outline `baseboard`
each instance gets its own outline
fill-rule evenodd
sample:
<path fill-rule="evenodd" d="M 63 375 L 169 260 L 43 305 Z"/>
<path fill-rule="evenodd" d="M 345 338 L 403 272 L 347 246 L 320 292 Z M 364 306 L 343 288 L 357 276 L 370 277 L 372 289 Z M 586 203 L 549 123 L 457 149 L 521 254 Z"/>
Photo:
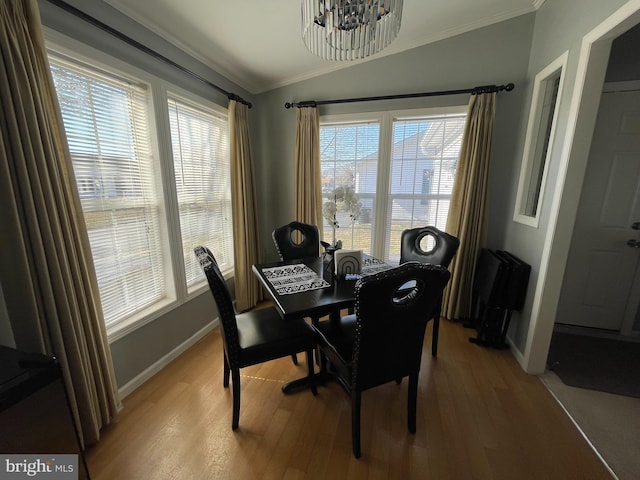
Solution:
<path fill-rule="evenodd" d="M 193 335 L 139 374 L 120 388 L 119 393 L 121 400 L 125 398 L 175 359 L 220 324 L 217 316 L 214 320 L 198 331 Z"/>
<path fill-rule="evenodd" d="M 507 336 L 506 341 L 509 346 L 510 350 L 512 354 L 516 359 L 520 365 L 522 369 L 526 371 L 525 368 L 525 361 L 524 356 L 520 351 L 512 340 L 509 336 Z"/>

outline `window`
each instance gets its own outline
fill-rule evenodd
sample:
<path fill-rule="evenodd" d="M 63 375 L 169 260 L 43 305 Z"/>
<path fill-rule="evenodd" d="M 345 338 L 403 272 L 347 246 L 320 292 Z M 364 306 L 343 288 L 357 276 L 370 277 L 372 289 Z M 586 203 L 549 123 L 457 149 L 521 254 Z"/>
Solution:
<path fill-rule="evenodd" d="M 230 180 L 229 140 L 226 114 L 188 101 L 170 93 L 168 100 L 175 176 L 187 286 L 191 287 L 204 280 L 204 274 L 194 255 L 193 248 L 199 245 L 207 245 L 212 251 L 221 270 L 230 269 L 233 264 L 232 226 Z"/>
<path fill-rule="evenodd" d="M 337 217 L 340 227 L 336 233 L 336 238 L 343 241 L 343 248 L 358 249 L 393 263 L 399 261 L 400 235 L 404 229 L 428 225 L 445 229 L 449 205 L 464 129 L 466 107 L 454 107 L 437 111 L 412 112 L 405 115 L 390 113 L 378 114 L 367 120 L 333 117 L 322 117 L 320 133 L 322 180 L 324 201 L 332 201 L 332 193 L 336 187 L 351 186 L 359 196 L 361 203 L 360 216 L 354 221 L 350 221 L 349 214 L 338 209 Z M 331 243 L 333 232 L 329 223 L 325 219 L 323 240 Z"/>
<path fill-rule="evenodd" d="M 548 161 L 553 143 L 558 107 L 562 90 L 563 70 L 566 66 L 568 51 L 540 72 L 535 78 L 531 109 L 525 142 L 524 153 L 519 183 L 514 220 L 534 227 L 538 225 L 546 178 Z"/>
<path fill-rule="evenodd" d="M 157 160 L 152 152 L 147 104 L 150 94 L 148 86 L 58 55 L 50 55 L 51 68 L 59 100 L 93 255 L 104 315 L 107 327 L 167 296 L 164 273 L 160 228 L 160 205 L 154 179 Z"/>
<path fill-rule="evenodd" d="M 206 283 L 193 253 L 195 244 L 205 244 L 213 250 L 224 272 L 232 272 L 233 259 L 228 126 L 226 110 L 187 93 L 176 94 L 168 92 L 165 83 L 152 76 L 95 51 L 85 57 L 60 47 L 50 46 L 49 57 L 52 74 L 61 108 L 79 194 L 87 228 L 109 340 L 113 341 L 188 299 L 189 295 L 206 290 Z M 153 108 L 153 99 L 165 106 L 165 110 Z M 166 145 L 157 141 L 158 136 L 172 139 Z"/>

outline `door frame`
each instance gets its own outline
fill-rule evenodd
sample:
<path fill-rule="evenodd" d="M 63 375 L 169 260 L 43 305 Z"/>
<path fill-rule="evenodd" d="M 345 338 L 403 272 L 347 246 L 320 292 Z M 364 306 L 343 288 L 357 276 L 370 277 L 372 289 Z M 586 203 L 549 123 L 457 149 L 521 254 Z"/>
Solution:
<path fill-rule="evenodd" d="M 575 219 L 597 114 L 612 41 L 619 35 L 640 22 L 640 0 L 631 0 L 583 37 L 568 117 L 567 132 L 562 150 L 556 186 L 552 199 L 550 222 L 544 242 L 538 280 L 536 285 L 525 349 L 521 359 L 523 369 L 530 374 L 540 374 L 544 372 L 556 314 Z M 571 170 L 571 177 L 566 176 Z"/>

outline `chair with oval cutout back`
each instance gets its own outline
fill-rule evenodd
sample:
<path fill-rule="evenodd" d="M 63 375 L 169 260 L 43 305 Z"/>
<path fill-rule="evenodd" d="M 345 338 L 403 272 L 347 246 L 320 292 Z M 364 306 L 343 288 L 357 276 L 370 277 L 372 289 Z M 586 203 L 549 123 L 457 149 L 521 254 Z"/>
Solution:
<path fill-rule="evenodd" d="M 236 315 L 225 280 L 212 253 L 206 247 L 198 246 L 193 250 L 207 278 L 213 296 L 218 308 L 224 349 L 224 370 L 223 385 L 226 389 L 229 385 L 229 378 L 231 374 L 233 398 L 232 430 L 236 430 L 239 424 L 240 402 L 240 369 L 249 366 L 306 351 L 309 383 L 313 394 L 317 393 L 314 381 L 313 352 L 316 345 L 316 336 L 311 326 L 302 319 L 283 319 L 274 307 L 256 309 Z"/>
<path fill-rule="evenodd" d="M 387 271 L 364 277 L 357 281 L 355 288 L 355 314 L 342 317 L 339 321 L 325 321 L 313 326 L 319 334 L 318 344 L 322 353 L 323 365 L 328 359 L 329 365 L 322 367 L 333 373 L 344 390 L 351 397 L 352 433 L 352 444 L 354 456 L 358 459 L 361 455 L 360 438 L 361 393 L 365 390 L 409 376 L 407 408 L 408 428 L 411 433 L 416 432 L 417 387 L 426 325 L 429 319 L 424 311 L 433 311 L 441 300 L 443 289 L 450 277 L 450 272 L 441 266 L 410 262 Z M 407 288 L 409 282 L 413 287 Z"/>
<path fill-rule="evenodd" d="M 440 230 L 434 226 L 426 226 L 411 229 L 407 229 L 402 232 L 401 239 L 400 264 L 413 261 L 438 265 L 448 268 L 456 253 L 460 244 L 459 238 Z M 434 320 L 432 338 L 432 356 L 437 356 L 439 326 L 441 310 L 441 302 L 437 305 L 437 309 L 433 316 Z"/>

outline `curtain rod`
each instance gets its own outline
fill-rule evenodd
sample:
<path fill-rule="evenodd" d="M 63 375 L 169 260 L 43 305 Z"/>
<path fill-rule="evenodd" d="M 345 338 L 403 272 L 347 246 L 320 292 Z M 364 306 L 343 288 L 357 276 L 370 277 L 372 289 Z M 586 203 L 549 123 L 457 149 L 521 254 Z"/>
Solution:
<path fill-rule="evenodd" d="M 113 28 L 62 0 L 46 0 L 50 3 L 95 26 L 117 38 L 140 50 L 149 55 L 170 65 L 191 76 L 212 88 L 225 95 L 230 100 L 234 100 L 244 104 L 251 108 L 252 104 L 238 95 L 227 91 L 194 72 L 166 57 L 137 41 Z"/>
<path fill-rule="evenodd" d="M 503 91 L 512 91 L 516 86 L 512 83 L 498 86 L 496 85 L 488 85 L 466 89 L 432 92 L 379 96 L 352 98 L 329 100 L 316 101 L 312 100 L 294 103 L 286 102 L 284 108 L 301 107 L 313 107 L 321 105 L 360 102 L 395 99 L 399 99 L 423 97 L 451 95 L 464 94 L 468 93 L 473 95 L 498 92 Z"/>

